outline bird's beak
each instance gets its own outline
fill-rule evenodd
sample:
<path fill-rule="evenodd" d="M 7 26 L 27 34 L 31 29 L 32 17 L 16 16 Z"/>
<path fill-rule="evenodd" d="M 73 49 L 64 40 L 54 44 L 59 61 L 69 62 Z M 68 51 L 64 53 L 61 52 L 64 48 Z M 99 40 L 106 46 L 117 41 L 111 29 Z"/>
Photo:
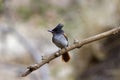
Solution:
<path fill-rule="evenodd" d="M 49 30 L 47 31 L 53 33 L 53 31 L 51 30 Z"/>

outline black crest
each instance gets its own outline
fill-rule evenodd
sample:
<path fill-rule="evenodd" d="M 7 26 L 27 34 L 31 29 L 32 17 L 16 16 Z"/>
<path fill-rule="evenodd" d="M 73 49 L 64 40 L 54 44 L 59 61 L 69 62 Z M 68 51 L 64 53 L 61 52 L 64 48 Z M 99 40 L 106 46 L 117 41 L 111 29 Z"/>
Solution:
<path fill-rule="evenodd" d="M 59 32 L 57 31 L 61 31 L 64 25 L 62 24 L 58 24 L 52 31 Z"/>

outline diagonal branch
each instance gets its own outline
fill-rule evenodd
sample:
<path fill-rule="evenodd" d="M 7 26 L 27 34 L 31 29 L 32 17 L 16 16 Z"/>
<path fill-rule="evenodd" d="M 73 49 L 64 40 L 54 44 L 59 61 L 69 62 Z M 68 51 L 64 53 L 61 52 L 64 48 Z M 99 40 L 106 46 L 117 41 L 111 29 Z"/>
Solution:
<path fill-rule="evenodd" d="M 116 27 L 118 28 L 115 28 L 111 30 L 107 31 L 97 35 L 90 37 L 79 42 L 77 42 L 73 44 L 70 46 L 68 46 L 68 47 L 56 52 L 55 52 L 52 54 L 46 59 L 41 61 L 40 63 L 32 65 L 28 67 L 27 67 L 26 71 L 20 76 L 25 77 L 26 76 L 35 70 L 39 69 L 39 68 L 47 63 L 48 63 L 52 60 L 58 57 L 66 52 L 73 50 L 73 49 L 82 47 L 82 46 L 90 43 L 98 40 L 102 39 L 111 35 L 114 35 L 118 33 L 119 31 L 120 33 L 120 27 Z"/>

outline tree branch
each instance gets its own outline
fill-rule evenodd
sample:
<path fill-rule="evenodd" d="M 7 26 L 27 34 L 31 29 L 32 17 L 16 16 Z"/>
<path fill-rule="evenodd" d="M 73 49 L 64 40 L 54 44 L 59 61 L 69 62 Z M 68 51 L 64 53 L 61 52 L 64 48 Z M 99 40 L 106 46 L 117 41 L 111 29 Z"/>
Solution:
<path fill-rule="evenodd" d="M 32 65 L 28 67 L 27 67 L 26 71 L 20 76 L 25 77 L 26 76 L 35 70 L 36 70 L 47 63 L 48 63 L 52 60 L 58 57 L 66 52 L 70 51 L 76 48 L 79 48 L 86 44 L 88 44 L 95 41 L 102 39 L 111 35 L 114 35 L 118 33 L 119 31 L 120 33 L 120 27 L 116 27 L 118 28 L 115 28 L 111 30 L 107 31 L 97 35 L 90 37 L 79 42 L 76 42 L 70 46 L 69 46 L 66 48 L 62 49 L 59 51 L 55 52 L 45 59 L 40 62 L 40 63 Z"/>

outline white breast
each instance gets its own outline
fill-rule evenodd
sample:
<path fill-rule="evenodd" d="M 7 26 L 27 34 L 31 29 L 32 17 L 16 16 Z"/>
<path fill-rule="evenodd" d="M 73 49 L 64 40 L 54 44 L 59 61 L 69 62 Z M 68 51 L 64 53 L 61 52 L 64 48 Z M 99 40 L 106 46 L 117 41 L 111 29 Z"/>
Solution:
<path fill-rule="evenodd" d="M 66 38 L 65 39 L 64 35 L 58 34 L 56 35 L 54 35 L 54 41 L 53 41 L 56 45 L 57 46 L 61 48 L 66 47 L 68 46 L 68 42 Z"/>

